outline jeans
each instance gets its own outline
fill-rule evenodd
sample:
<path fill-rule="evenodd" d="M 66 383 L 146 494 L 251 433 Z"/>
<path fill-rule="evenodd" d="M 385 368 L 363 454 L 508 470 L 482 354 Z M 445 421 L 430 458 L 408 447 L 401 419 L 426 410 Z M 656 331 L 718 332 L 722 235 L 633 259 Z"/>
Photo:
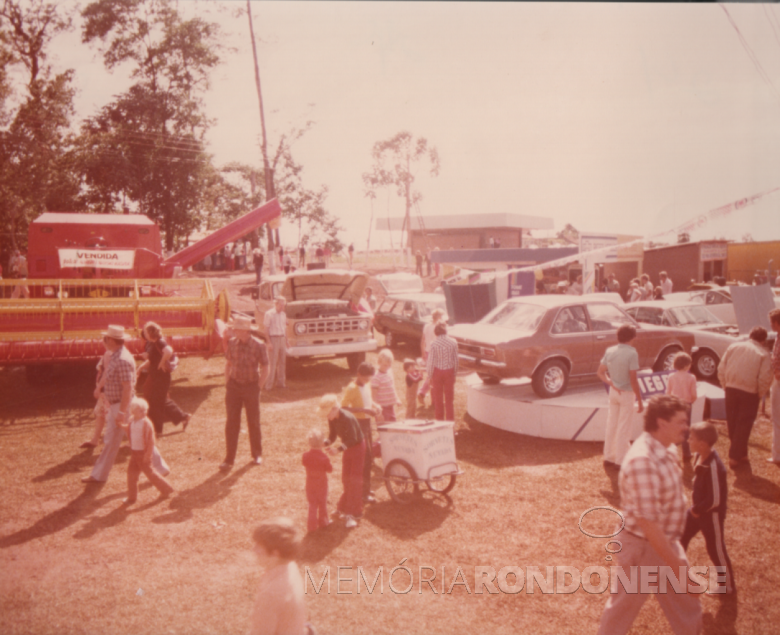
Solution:
<path fill-rule="evenodd" d="M 227 383 L 225 400 L 227 416 L 225 429 L 226 441 L 226 455 L 225 462 L 232 465 L 235 461 L 241 425 L 241 413 L 242 407 L 246 410 L 246 414 L 251 454 L 254 459 L 262 456 L 262 443 L 260 421 L 260 409 L 259 405 L 260 389 L 257 381 L 241 383 L 229 378 Z"/>
<path fill-rule="evenodd" d="M 365 449 L 365 440 L 345 450 L 342 457 L 342 475 L 343 493 L 336 508 L 344 514 L 356 517 L 362 516 L 363 504 L 363 473 Z"/>
<path fill-rule="evenodd" d="M 434 407 L 436 420 L 443 420 L 454 421 L 454 398 L 455 372 L 453 368 L 447 369 L 434 368 L 431 380 L 431 394 Z"/>

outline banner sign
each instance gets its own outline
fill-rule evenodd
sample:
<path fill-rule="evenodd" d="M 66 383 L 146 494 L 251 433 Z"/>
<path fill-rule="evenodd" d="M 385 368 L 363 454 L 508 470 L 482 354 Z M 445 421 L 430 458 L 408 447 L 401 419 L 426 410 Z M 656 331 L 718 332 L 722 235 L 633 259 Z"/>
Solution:
<path fill-rule="evenodd" d="M 58 249 L 60 268 L 78 268 L 93 267 L 102 269 L 123 270 L 133 269 L 135 250 L 78 249 Z"/>
<path fill-rule="evenodd" d="M 701 243 L 700 248 L 700 259 L 702 262 L 724 260 L 727 258 L 727 243 Z"/>
<path fill-rule="evenodd" d="M 581 254 L 590 252 L 613 246 L 617 247 L 618 241 L 616 235 L 611 235 L 589 234 L 582 233 L 580 236 L 580 252 Z M 617 259 L 617 250 L 609 250 L 598 259 L 593 260 L 597 262 L 613 261 Z"/>
<path fill-rule="evenodd" d="M 651 372 L 649 373 L 641 371 L 637 373 L 637 379 L 643 399 L 648 399 L 654 396 L 666 394 L 666 389 L 668 384 L 669 376 L 675 371 L 670 371 Z"/>

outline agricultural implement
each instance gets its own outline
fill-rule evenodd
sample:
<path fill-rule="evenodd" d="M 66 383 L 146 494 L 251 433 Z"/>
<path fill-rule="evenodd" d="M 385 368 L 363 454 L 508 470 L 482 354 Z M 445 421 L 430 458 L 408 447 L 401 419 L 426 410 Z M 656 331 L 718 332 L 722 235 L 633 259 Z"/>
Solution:
<path fill-rule="evenodd" d="M 157 224 L 142 215 L 45 213 L 30 224 L 28 260 L 29 279 L 0 280 L 0 366 L 26 366 L 29 379 L 40 379 L 46 376 L 51 365 L 95 361 L 104 353 L 101 334 L 108 324 L 122 325 L 131 337 L 126 346 L 135 356 L 145 351 L 141 331 L 147 321 L 158 322 L 178 355 L 207 357 L 221 350 L 221 339 L 230 311 L 227 291 L 215 295 L 210 280 L 174 277 L 179 272 L 280 215 L 278 202 L 273 200 L 168 258 L 163 257 Z"/>

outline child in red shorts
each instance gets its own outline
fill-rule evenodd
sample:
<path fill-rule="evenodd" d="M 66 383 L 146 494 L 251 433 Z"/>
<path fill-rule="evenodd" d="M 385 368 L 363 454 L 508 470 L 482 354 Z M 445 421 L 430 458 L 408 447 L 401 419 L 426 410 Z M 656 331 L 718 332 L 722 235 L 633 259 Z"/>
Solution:
<path fill-rule="evenodd" d="M 318 528 L 327 526 L 330 522 L 327 511 L 328 475 L 333 469 L 330 460 L 323 450 L 324 436 L 321 430 L 312 428 L 307 437 L 311 449 L 303 454 L 302 462 L 306 470 L 306 495 L 309 503 L 308 524 L 308 531 L 312 532 Z"/>

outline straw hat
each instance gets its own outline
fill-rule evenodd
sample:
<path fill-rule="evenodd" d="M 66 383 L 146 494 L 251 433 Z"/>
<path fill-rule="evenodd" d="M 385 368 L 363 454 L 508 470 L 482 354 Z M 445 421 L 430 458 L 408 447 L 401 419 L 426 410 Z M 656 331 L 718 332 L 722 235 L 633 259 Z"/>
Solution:
<path fill-rule="evenodd" d="M 230 319 L 227 325 L 230 328 L 234 330 L 257 330 L 257 326 L 253 324 L 250 318 L 243 316 L 235 316 L 237 317 Z"/>
<path fill-rule="evenodd" d="M 125 333 L 125 329 L 124 326 L 116 325 L 109 325 L 107 331 L 102 332 L 102 336 L 111 338 L 115 339 L 128 340 L 132 338 Z"/>

